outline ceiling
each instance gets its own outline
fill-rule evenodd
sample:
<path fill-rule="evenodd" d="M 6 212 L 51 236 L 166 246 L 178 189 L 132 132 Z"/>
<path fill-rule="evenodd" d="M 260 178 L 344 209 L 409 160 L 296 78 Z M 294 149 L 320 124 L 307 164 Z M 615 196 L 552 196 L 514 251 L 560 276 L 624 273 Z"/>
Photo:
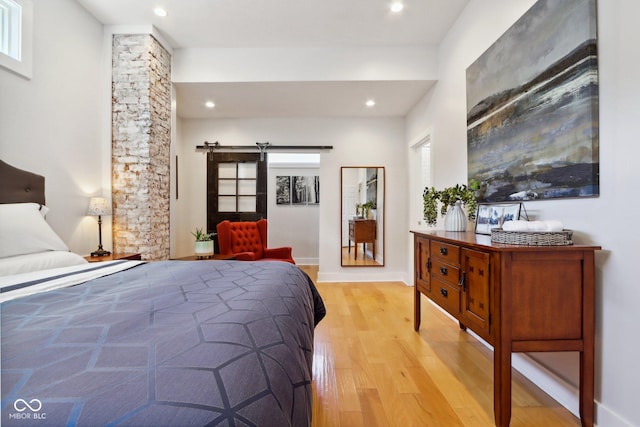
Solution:
<path fill-rule="evenodd" d="M 403 0 L 404 10 L 396 15 L 389 11 L 390 0 L 107 0 L 76 0 L 105 25 L 153 25 L 174 49 L 193 48 L 294 47 L 423 46 L 438 45 L 469 0 Z M 186 118 L 269 117 L 404 116 L 432 85 L 431 81 L 338 81 L 334 82 L 196 83 L 176 83 L 178 116 Z M 204 95 L 210 97 L 215 96 L 216 107 L 212 109 L 203 108 Z M 155 6 L 162 6 L 169 13 L 164 19 L 152 13 Z M 367 98 L 376 99 L 376 106 L 372 108 L 363 107 Z"/>
<path fill-rule="evenodd" d="M 177 104 L 180 117 L 187 118 L 291 117 L 384 117 L 404 116 L 412 106 L 416 104 L 432 84 L 432 81 L 350 81 L 348 82 L 276 82 L 216 83 L 179 83 L 177 91 Z M 202 107 L 208 99 L 215 99 L 216 108 L 210 110 Z M 364 102 L 370 98 L 375 98 L 376 107 L 367 107 Z"/>

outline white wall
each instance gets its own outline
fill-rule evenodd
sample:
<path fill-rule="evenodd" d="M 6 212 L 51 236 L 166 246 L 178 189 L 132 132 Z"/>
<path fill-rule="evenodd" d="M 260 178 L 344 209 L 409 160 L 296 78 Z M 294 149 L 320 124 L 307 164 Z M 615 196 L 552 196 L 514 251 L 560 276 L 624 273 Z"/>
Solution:
<path fill-rule="evenodd" d="M 46 198 L 51 210 L 47 217 L 48 222 L 74 252 L 86 255 L 97 248 L 98 236 L 96 218 L 85 215 L 90 195 L 110 196 L 110 189 L 104 186 L 101 173 L 103 140 L 101 135 L 102 123 L 110 118 L 104 116 L 101 111 L 103 74 L 102 59 L 102 26 L 73 0 L 34 1 L 33 74 L 31 81 L 0 67 L 0 158 L 14 166 L 44 175 L 46 179 Z M 111 247 L 111 230 L 109 217 L 103 225 L 103 243 L 106 249 Z"/>
<path fill-rule="evenodd" d="M 527 211 L 536 218 L 562 220 L 566 227 L 575 230 L 576 243 L 594 243 L 604 247 L 596 256 L 597 291 L 596 304 L 597 341 L 596 346 L 596 375 L 597 425 L 609 427 L 640 425 L 640 407 L 637 403 L 640 392 L 640 371 L 637 367 L 640 345 L 635 332 L 640 316 L 636 304 L 640 297 L 635 264 L 640 254 L 636 215 L 640 210 L 640 199 L 634 196 L 638 190 L 637 160 L 640 156 L 640 146 L 637 142 L 637 125 L 640 121 L 639 95 L 637 78 L 640 61 L 638 50 L 640 35 L 636 22 L 640 12 L 640 2 L 631 0 L 598 1 L 600 93 L 600 198 L 526 202 Z M 437 188 L 460 182 L 466 182 L 466 121 L 465 70 L 536 1 L 472 0 L 441 45 L 438 59 L 441 79 L 425 98 L 407 117 L 407 145 L 415 141 L 427 129 L 431 129 L 434 172 L 434 184 Z M 535 355 L 535 359 L 575 388 L 578 382 L 578 353 L 545 353 Z"/>
<path fill-rule="evenodd" d="M 269 219 L 268 230 L 269 236 L 268 247 L 277 247 L 288 246 L 292 247 L 292 255 L 297 264 L 304 265 L 319 265 L 319 239 L 320 205 L 316 204 L 304 205 L 277 205 L 275 197 L 277 176 L 319 176 L 320 172 L 319 166 L 313 167 L 296 167 L 292 164 L 289 168 L 271 164 L 268 170 L 267 201 L 267 214 Z M 320 199 L 322 203 L 322 182 L 320 182 Z"/>
<path fill-rule="evenodd" d="M 402 153 L 404 137 L 403 119 L 397 118 L 376 119 L 348 118 L 340 119 L 318 118 L 290 119 L 180 120 L 177 153 L 180 159 L 179 193 L 180 197 L 176 204 L 176 254 L 171 256 L 183 256 L 191 251 L 192 241 L 188 232 L 197 226 L 202 227 L 206 221 L 206 154 L 195 151 L 195 145 L 202 145 L 203 141 L 218 141 L 224 145 L 243 145 L 254 146 L 256 141 L 268 141 L 275 145 L 333 145 L 333 150 L 322 152 L 319 173 L 321 185 L 321 202 L 319 206 L 319 279 L 326 281 L 357 280 L 406 280 L 405 260 L 407 255 L 405 246 L 408 226 L 403 207 L 407 204 L 406 176 L 406 160 Z M 386 166 L 385 266 L 381 268 L 341 268 L 340 260 L 340 166 Z M 270 209 L 270 219 L 274 210 Z"/>
<path fill-rule="evenodd" d="M 436 46 L 394 46 L 376 47 L 372 46 L 340 47 L 333 46 L 310 48 L 226 48 L 209 49 L 199 48 L 177 49 L 174 53 L 173 59 L 172 80 L 176 82 L 218 82 L 315 81 L 384 80 L 433 80 L 437 78 L 436 53 Z"/>

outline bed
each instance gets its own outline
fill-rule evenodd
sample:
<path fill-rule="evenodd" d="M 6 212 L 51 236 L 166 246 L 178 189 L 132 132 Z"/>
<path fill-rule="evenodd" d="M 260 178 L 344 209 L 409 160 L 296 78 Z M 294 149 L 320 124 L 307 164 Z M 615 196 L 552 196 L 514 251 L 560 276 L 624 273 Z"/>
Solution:
<path fill-rule="evenodd" d="M 96 264 L 82 263 L 0 277 L 2 364 L 2 425 L 24 425 L 275 426 L 303 426 L 311 424 L 311 392 L 314 326 L 326 315 L 323 301 L 309 277 L 295 265 L 281 262 L 210 261 L 116 261 Z M 0 191 L 0 204 L 25 201 L 14 193 L 8 197 L 4 184 Z M 6 182 L 6 168 L 0 164 L 0 182 Z M 26 202 L 45 205 L 43 196 Z"/>

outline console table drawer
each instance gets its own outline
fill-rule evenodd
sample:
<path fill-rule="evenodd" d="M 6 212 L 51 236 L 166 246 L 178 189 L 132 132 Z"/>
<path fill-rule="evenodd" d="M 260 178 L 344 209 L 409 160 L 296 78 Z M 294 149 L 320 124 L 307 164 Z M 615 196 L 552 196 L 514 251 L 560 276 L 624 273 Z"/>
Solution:
<path fill-rule="evenodd" d="M 431 254 L 434 259 L 440 259 L 444 261 L 457 266 L 459 264 L 460 246 L 448 244 L 443 242 L 431 241 Z"/>
<path fill-rule="evenodd" d="M 431 272 L 432 278 L 441 280 L 453 286 L 458 286 L 460 276 L 460 272 L 459 268 L 450 264 L 443 262 L 437 258 L 432 261 Z"/>
<path fill-rule="evenodd" d="M 436 279 L 432 281 L 432 293 L 430 298 L 445 310 L 453 315 L 458 315 L 460 312 L 460 291 L 457 285 L 455 287 Z"/>

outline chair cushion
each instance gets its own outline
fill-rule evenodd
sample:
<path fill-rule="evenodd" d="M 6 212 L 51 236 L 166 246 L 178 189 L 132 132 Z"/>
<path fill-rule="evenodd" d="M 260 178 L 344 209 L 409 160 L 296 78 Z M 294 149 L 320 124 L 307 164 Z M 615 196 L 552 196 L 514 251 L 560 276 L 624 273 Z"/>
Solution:
<path fill-rule="evenodd" d="M 246 252 L 254 252 L 256 260 L 263 257 L 263 246 L 258 228 L 255 222 L 236 222 L 231 224 L 231 249 L 233 253 Z"/>

